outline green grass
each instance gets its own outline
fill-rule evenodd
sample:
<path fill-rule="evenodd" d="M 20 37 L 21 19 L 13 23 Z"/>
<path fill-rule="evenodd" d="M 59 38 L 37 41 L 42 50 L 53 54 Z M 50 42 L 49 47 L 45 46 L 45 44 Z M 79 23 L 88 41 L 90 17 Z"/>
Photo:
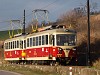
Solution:
<path fill-rule="evenodd" d="M 31 69 L 27 67 L 21 65 L 21 66 L 8 65 L 2 64 L 4 65 L 0 65 L 0 70 L 5 70 L 19 73 L 25 75 L 60 75 L 54 72 L 44 72 L 38 69 Z"/>
<path fill-rule="evenodd" d="M 9 31 L 0 31 L 0 40 L 5 40 L 9 38 Z M 17 34 L 17 31 L 19 30 L 14 30 L 14 34 Z M 12 33 L 12 30 L 10 30 L 10 33 Z"/>
<path fill-rule="evenodd" d="M 0 31 L 0 40 L 4 40 L 9 38 L 9 36 L 8 31 Z"/>

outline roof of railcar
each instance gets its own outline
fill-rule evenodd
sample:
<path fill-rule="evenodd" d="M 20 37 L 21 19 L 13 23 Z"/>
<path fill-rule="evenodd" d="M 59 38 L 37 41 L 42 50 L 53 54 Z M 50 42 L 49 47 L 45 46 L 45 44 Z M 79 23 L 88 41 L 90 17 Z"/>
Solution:
<path fill-rule="evenodd" d="M 77 33 L 73 30 L 66 29 L 62 28 L 58 28 L 60 29 L 55 29 L 47 30 L 35 33 L 34 33 L 27 35 L 28 36 L 26 37 L 36 35 L 47 34 L 50 33 L 48 34 L 57 33 L 65 33 L 63 32 L 71 34 L 73 33 Z"/>
<path fill-rule="evenodd" d="M 73 34 L 77 33 L 73 30 L 71 30 L 63 28 L 61 28 L 57 29 L 45 30 L 40 32 L 36 32 L 31 34 L 25 35 L 23 35 L 9 39 L 5 40 L 5 42 L 8 41 L 19 40 L 17 39 L 21 40 L 19 39 L 24 39 L 24 38 L 37 35 L 46 34 L 59 33 L 64 33 L 64 32 L 69 34 Z"/>
<path fill-rule="evenodd" d="M 22 35 L 17 37 L 7 39 L 6 41 L 5 39 L 5 42 L 8 41 L 18 40 L 23 39 L 27 36 L 26 35 Z"/>

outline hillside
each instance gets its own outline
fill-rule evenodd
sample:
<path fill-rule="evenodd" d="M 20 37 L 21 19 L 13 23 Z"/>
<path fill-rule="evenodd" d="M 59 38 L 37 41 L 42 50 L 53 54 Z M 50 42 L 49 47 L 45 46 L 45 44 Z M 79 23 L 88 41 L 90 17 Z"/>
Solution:
<path fill-rule="evenodd" d="M 8 31 L 0 31 L 0 40 L 4 40 L 9 38 L 9 34 Z"/>
<path fill-rule="evenodd" d="M 3 41 L 9 38 L 9 31 L 4 31 L 0 31 L 0 41 Z M 13 34 L 17 34 L 18 30 L 14 30 L 13 33 Z M 10 30 L 11 33 L 10 34 L 12 33 L 12 30 Z"/>

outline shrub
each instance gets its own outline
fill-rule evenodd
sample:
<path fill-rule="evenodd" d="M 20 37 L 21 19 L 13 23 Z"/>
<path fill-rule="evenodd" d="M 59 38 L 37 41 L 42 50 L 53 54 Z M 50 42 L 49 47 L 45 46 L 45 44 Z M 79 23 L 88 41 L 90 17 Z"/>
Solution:
<path fill-rule="evenodd" d="M 100 71 L 100 59 L 96 60 L 93 64 L 94 68 L 99 69 Z"/>

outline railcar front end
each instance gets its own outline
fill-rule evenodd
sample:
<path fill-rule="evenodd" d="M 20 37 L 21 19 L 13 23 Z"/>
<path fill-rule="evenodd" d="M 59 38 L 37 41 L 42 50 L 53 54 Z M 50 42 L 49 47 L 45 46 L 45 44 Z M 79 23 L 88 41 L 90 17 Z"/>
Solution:
<path fill-rule="evenodd" d="M 73 31 L 59 30 L 53 34 L 52 33 L 53 40 L 52 38 L 52 43 L 53 47 L 57 47 L 54 49 L 56 50 L 52 49 L 54 51 L 56 51 L 55 58 L 56 56 L 56 61 L 62 64 L 62 63 L 65 64 L 69 64 L 70 63 L 74 64 L 77 62 L 75 62 L 77 57 L 76 56 L 76 33 L 77 32 Z"/>

